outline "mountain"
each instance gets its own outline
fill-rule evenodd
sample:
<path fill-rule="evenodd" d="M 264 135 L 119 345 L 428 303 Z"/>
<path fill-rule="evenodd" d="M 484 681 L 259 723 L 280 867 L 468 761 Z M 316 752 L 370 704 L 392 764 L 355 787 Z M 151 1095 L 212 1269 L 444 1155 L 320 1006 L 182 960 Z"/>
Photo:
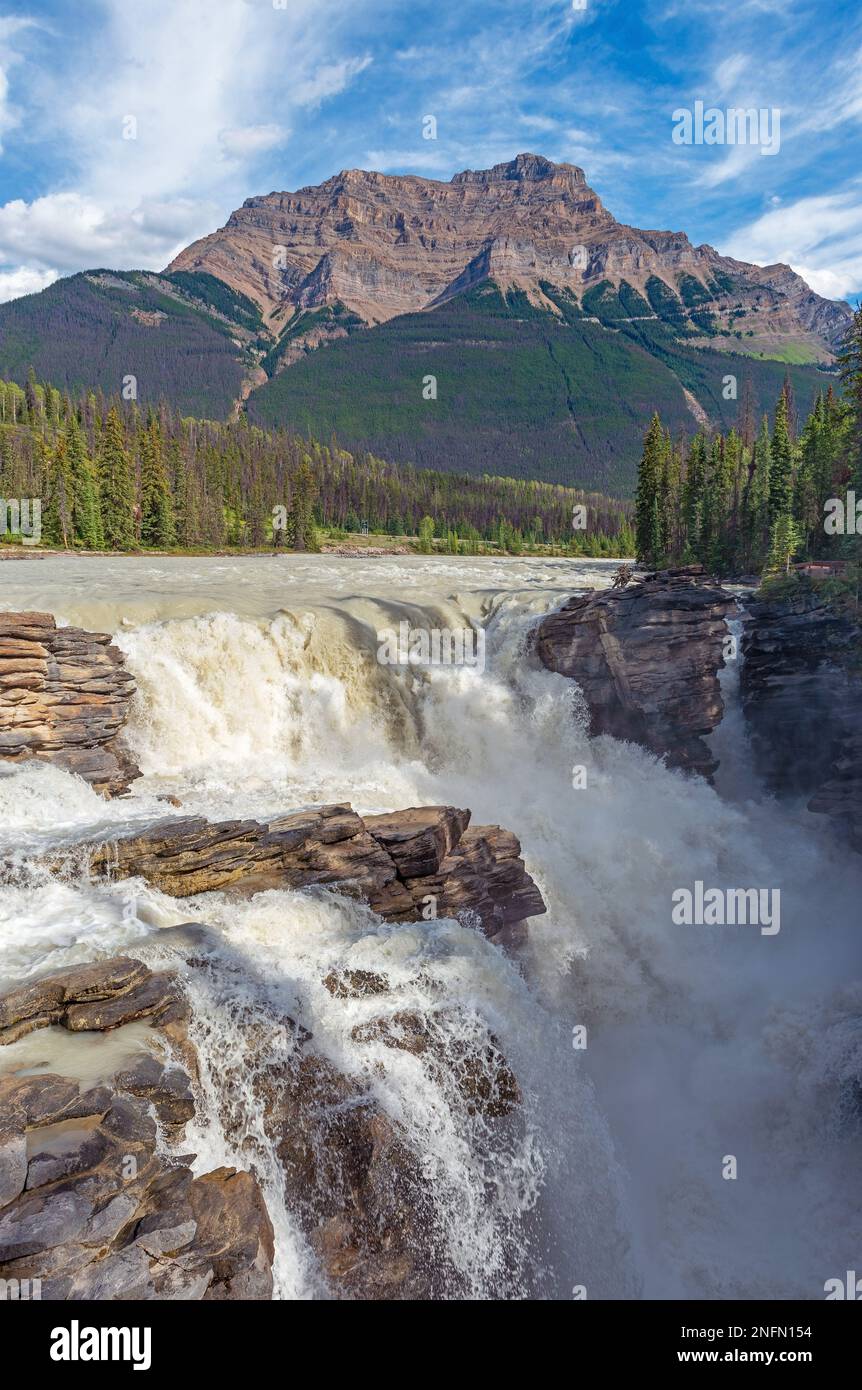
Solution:
<path fill-rule="evenodd" d="M 149 273 L 96 270 L 61 279 L 41 292 L 0 305 L 0 377 L 23 384 L 31 367 L 38 377 L 74 394 L 87 389 L 119 394 L 127 377 L 133 376 L 139 401 L 168 400 L 185 414 L 219 418 L 229 413 L 252 379 L 266 380 L 258 364 L 261 353 L 258 335 L 263 329 L 259 308 L 211 276 L 160 276 Z"/>
<path fill-rule="evenodd" d="M 438 468 L 525 476 L 621 493 L 631 492 L 644 427 L 656 407 L 672 431 L 731 427 L 741 416 L 770 410 L 789 371 L 800 413 L 828 381 L 836 347 L 851 319 L 850 306 L 821 298 L 787 265 L 761 267 L 731 259 L 679 232 L 643 231 L 617 222 L 575 166 L 526 153 L 488 170 L 460 172 L 449 182 L 348 169 L 315 187 L 251 198 L 221 228 L 185 249 L 162 274 L 87 272 L 0 308 L 0 374 L 22 381 L 29 367 L 57 384 L 116 391 L 127 374 L 136 375 L 140 399 L 165 397 L 187 413 L 227 416 L 243 405 L 254 422 L 305 429 L 390 459 Z"/>
<path fill-rule="evenodd" d="M 485 171 L 464 171 L 448 182 L 348 169 L 316 187 L 248 199 L 220 230 L 191 245 L 173 261 L 170 271 L 207 272 L 259 304 L 268 327 L 280 332 L 304 311 L 342 305 L 366 324 L 377 324 L 402 314 L 431 309 L 489 278 L 504 288 L 520 288 L 541 303 L 543 282 L 577 295 L 606 281 L 616 288 L 624 281 L 649 300 L 642 309 L 650 314 L 649 282 L 655 278 L 676 297 L 681 323 L 713 315 L 723 328 L 748 317 L 758 337 L 771 333 L 803 337 L 820 355 L 833 344 L 850 313 L 845 306 L 820 298 L 787 266 L 758 267 L 721 256 L 709 245 L 694 247 L 683 232 L 643 231 L 618 223 L 587 184 L 582 169 L 525 153 Z"/>

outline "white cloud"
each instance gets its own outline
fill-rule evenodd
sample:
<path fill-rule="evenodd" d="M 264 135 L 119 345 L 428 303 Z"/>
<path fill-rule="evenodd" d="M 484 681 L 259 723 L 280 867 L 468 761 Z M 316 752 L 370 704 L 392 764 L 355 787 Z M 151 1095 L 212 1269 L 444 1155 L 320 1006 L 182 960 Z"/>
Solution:
<path fill-rule="evenodd" d="M 82 268 L 161 268 L 171 250 L 179 250 L 186 240 L 211 229 L 218 210 L 214 204 L 188 199 L 166 201 L 147 198 L 128 210 L 118 207 L 106 208 L 101 202 L 74 192 L 47 195 L 31 203 L 16 199 L 0 207 L 0 259 L 10 262 L 20 258 L 23 265 L 59 268 L 64 272 Z"/>
<path fill-rule="evenodd" d="M 744 54 L 735 54 L 722 60 L 716 69 L 714 76 L 714 80 L 717 91 L 717 95 L 722 96 L 733 91 L 742 75 L 748 67 L 749 63 L 748 57 Z"/>
<path fill-rule="evenodd" d="M 129 0 L 103 0 L 104 24 L 70 71 L 19 67 L 40 99 L 27 110 L 28 140 L 55 140 L 61 126 L 68 171 L 63 186 L 29 203 L 15 200 L 0 208 L 0 264 L 8 285 L 27 284 L 26 272 L 67 273 L 89 267 L 161 269 L 187 242 L 220 226 L 228 213 L 254 191 L 254 162 L 280 146 L 289 137 L 289 113 L 317 105 L 346 88 L 371 60 L 365 56 L 344 56 L 342 34 L 347 15 L 362 8 L 363 0 L 293 0 L 284 11 L 239 0 L 203 0 L 148 0 L 146 23 Z M 0 46 L 0 139 L 18 117 L 9 105 L 3 69 L 10 66 L 5 44 Z M 134 138 L 123 138 L 127 116 L 135 117 Z M 11 36 L 10 21 L 0 20 L 0 41 Z M 257 124 L 252 117 L 263 110 L 273 119 Z M 17 30 L 29 21 L 11 21 Z"/>
<path fill-rule="evenodd" d="M 54 282 L 58 277 L 58 271 L 51 269 L 43 269 L 22 266 L 10 272 L 0 271 L 0 303 L 38 292 Z"/>
<path fill-rule="evenodd" d="M 723 250 L 729 255 L 761 264 L 787 263 L 798 272 L 816 292 L 830 298 L 844 298 L 862 286 L 862 189 L 857 186 L 842 193 L 808 197 L 773 209 L 737 231 Z"/>
<path fill-rule="evenodd" d="M 361 58 L 354 58 L 323 65 L 304 81 L 291 83 L 291 96 L 296 104 L 303 107 L 317 107 L 324 99 L 340 94 L 354 78 L 367 69 L 372 64 L 372 58 L 368 55 Z"/>
<path fill-rule="evenodd" d="M 219 132 L 219 141 L 226 155 L 235 158 L 243 158 L 275 148 L 285 143 L 289 136 L 289 131 L 277 124 L 268 124 L 226 129 Z"/>
<path fill-rule="evenodd" d="M 24 16 L 0 16 L 0 156 L 3 152 L 3 137 L 20 123 L 21 113 L 12 105 L 9 95 L 9 73 L 14 65 L 22 61 L 22 56 L 13 45 L 12 41 L 15 35 L 36 26 L 36 21 Z"/>

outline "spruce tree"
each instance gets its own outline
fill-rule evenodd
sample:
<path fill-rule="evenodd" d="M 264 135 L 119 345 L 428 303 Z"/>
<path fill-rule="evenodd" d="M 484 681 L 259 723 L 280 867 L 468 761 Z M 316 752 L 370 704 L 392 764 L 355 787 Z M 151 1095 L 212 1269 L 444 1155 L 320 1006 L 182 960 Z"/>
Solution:
<path fill-rule="evenodd" d="M 791 560 L 800 547 L 802 540 L 801 532 L 792 516 L 786 512 L 779 515 L 774 522 L 771 531 L 770 548 L 765 569 L 766 574 L 789 573 Z"/>
<path fill-rule="evenodd" d="M 314 552 L 319 550 L 313 514 L 316 492 L 316 488 L 311 459 L 305 455 L 293 476 L 291 504 L 288 516 L 288 535 L 293 550 Z"/>
<path fill-rule="evenodd" d="M 167 471 L 165 466 L 161 431 L 157 417 L 151 413 L 146 429 L 142 432 L 140 444 L 141 474 L 141 540 L 143 545 L 161 549 L 170 548 L 175 542 L 174 516 Z"/>
<path fill-rule="evenodd" d="M 779 516 L 791 511 L 793 496 L 794 468 L 794 457 L 788 422 L 788 399 L 786 391 L 782 390 L 777 403 L 771 446 L 771 457 L 769 503 L 769 513 L 771 523 Z"/>
<path fill-rule="evenodd" d="M 755 442 L 748 484 L 743 501 L 743 565 L 746 570 L 760 570 L 767 555 L 769 539 L 769 496 L 771 465 L 771 444 L 767 417 L 764 415 L 758 436 Z"/>
<path fill-rule="evenodd" d="M 42 533 L 45 540 L 51 545 L 69 549 L 73 539 L 73 495 L 71 474 L 65 439 L 61 436 L 57 441 L 51 454 L 48 469 L 47 507 L 43 510 L 42 523 Z"/>
<path fill-rule="evenodd" d="M 706 442 L 702 433 L 697 433 L 691 441 L 687 456 L 682 496 L 682 518 L 684 535 L 683 556 L 687 561 L 700 559 L 706 472 Z"/>
<path fill-rule="evenodd" d="M 635 506 L 637 557 L 639 561 L 653 568 L 659 568 L 663 559 L 663 529 L 662 500 L 667 442 L 658 413 L 654 413 L 646 435 L 643 452 L 639 467 Z"/>
<path fill-rule="evenodd" d="M 849 476 L 858 495 L 862 496 L 862 303 L 855 312 L 838 358 L 844 397 L 849 409 L 849 426 L 846 450 Z"/>
<path fill-rule="evenodd" d="M 65 437 L 71 477 L 74 537 L 85 549 L 96 550 L 104 546 L 98 490 L 98 480 L 95 467 L 87 452 L 86 443 L 74 410 L 68 411 Z"/>
<path fill-rule="evenodd" d="M 123 425 L 118 408 L 112 405 L 104 422 L 98 454 L 100 504 L 103 534 L 106 547 L 112 550 L 131 550 L 135 544 L 135 499 L 130 458 L 126 448 Z"/>
<path fill-rule="evenodd" d="M 425 554 L 432 554 L 434 549 L 433 540 L 435 525 L 433 518 L 426 515 L 420 520 L 418 533 L 419 539 L 419 552 Z"/>

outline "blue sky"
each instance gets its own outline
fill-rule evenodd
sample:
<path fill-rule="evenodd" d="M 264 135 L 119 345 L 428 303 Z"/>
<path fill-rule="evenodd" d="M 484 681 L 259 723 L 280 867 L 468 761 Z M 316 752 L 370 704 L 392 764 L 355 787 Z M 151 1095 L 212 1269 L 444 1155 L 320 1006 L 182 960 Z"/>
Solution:
<path fill-rule="evenodd" d="M 0 0 L 0 300 L 37 289 L 59 275 L 94 266 L 162 268 L 181 246 L 222 224 L 231 210 L 251 195 L 316 183 L 343 168 L 361 167 L 444 178 L 531 151 L 578 164 L 615 217 L 642 227 L 681 230 L 743 260 L 790 262 L 821 294 L 857 299 L 862 287 L 862 9 L 854 0 L 643 0 L 585 0 L 584 10 L 565 0 L 161 0 Z M 707 106 L 779 109 L 781 146 L 773 156 L 754 145 L 678 145 L 672 139 L 674 110 Z M 437 121 L 437 140 L 423 139 L 423 116 Z M 136 139 L 123 139 L 124 120 L 136 120 Z"/>

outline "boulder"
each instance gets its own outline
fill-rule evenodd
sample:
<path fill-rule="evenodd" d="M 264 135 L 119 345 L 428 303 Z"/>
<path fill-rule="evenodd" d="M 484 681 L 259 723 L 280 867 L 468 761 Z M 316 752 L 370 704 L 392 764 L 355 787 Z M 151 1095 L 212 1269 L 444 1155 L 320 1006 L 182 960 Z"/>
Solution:
<path fill-rule="evenodd" d="M 257 1181 L 250 1173 L 222 1168 L 196 1178 L 184 1162 L 166 1157 L 157 1139 L 161 1097 L 170 1096 L 170 1120 L 181 1130 L 191 1113 L 189 1081 L 179 1069 L 148 1058 L 145 1065 L 146 1093 L 140 1089 L 140 1069 L 82 1093 L 76 1082 L 54 1075 L 0 1077 L 0 1279 L 40 1279 L 42 1299 L 270 1299 L 272 1292 L 273 1231 Z"/>
<path fill-rule="evenodd" d="M 181 1022 L 187 1015 L 187 1005 L 171 972 L 152 972 L 140 961 L 125 957 L 117 957 L 109 960 L 61 970 L 11 990 L 0 996 L 0 1045 L 13 1042 L 36 1029 L 56 1024 L 73 1031 L 106 1031 L 146 1017 L 162 1024 Z"/>

